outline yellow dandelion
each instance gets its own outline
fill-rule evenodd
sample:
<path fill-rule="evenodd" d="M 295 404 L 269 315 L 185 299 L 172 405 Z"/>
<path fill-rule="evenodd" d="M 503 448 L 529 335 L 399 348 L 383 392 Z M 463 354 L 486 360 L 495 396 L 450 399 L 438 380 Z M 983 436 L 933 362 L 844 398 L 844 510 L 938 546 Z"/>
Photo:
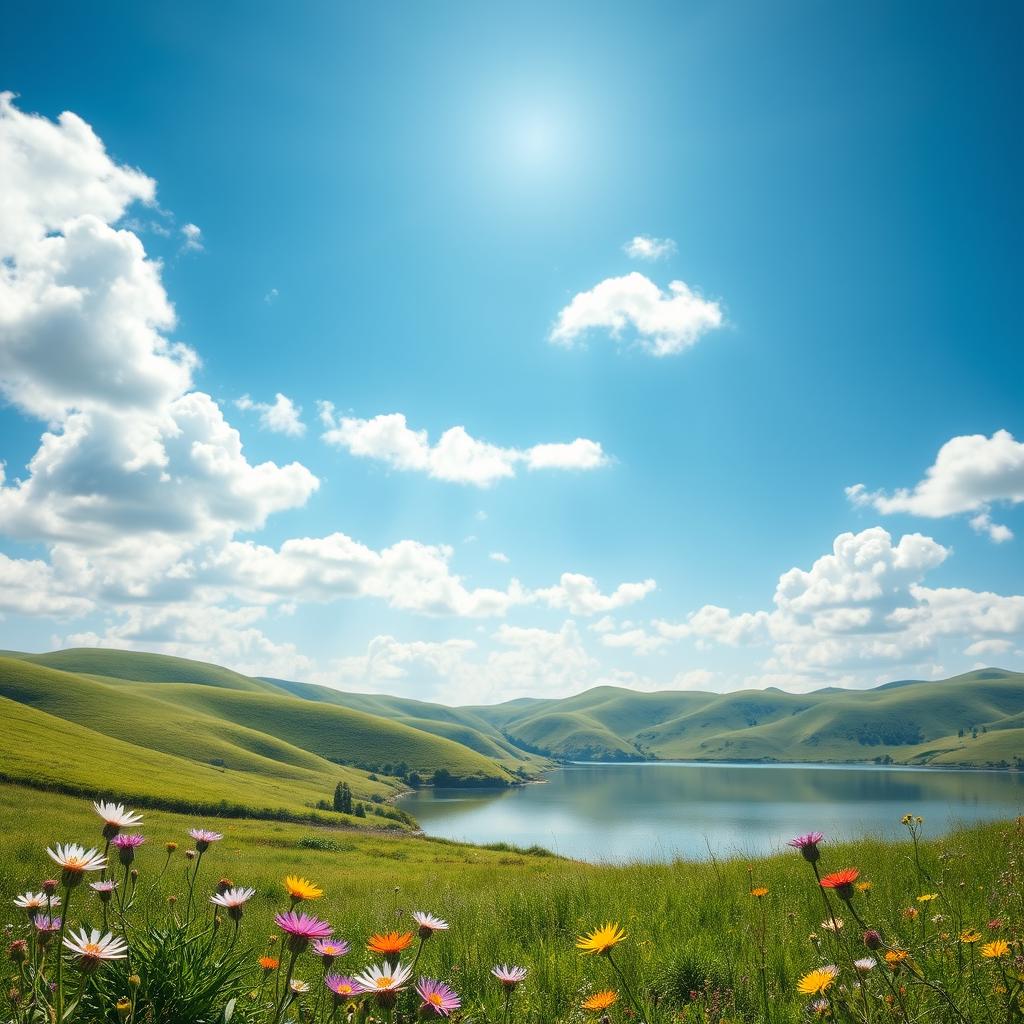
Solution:
<path fill-rule="evenodd" d="M 873 887 L 873 882 L 866 880 L 856 883 L 855 888 L 859 893 L 869 893 Z"/>
<path fill-rule="evenodd" d="M 999 959 L 1009 954 L 1010 946 L 1006 940 L 998 939 L 983 945 L 980 950 L 982 956 L 989 959 Z"/>
<path fill-rule="evenodd" d="M 973 928 L 969 928 L 964 930 L 960 933 L 959 940 L 962 943 L 970 944 L 978 942 L 981 938 L 983 934 L 978 930 Z"/>
<path fill-rule="evenodd" d="M 921 903 L 925 903 L 930 902 L 938 898 L 938 893 L 928 893 L 917 896 L 917 902 Z"/>
<path fill-rule="evenodd" d="M 594 929 L 589 933 L 578 938 L 576 944 L 577 948 L 588 953 L 596 953 L 606 955 L 617 945 L 625 940 L 627 936 L 618 923 L 607 922 L 604 926 Z"/>
<path fill-rule="evenodd" d="M 618 998 L 618 993 L 613 990 L 605 990 L 596 993 L 588 998 L 582 1001 L 581 1005 L 583 1009 L 601 1012 L 609 1008 L 617 1002 Z"/>
<path fill-rule="evenodd" d="M 750 890 L 750 895 L 756 898 L 762 898 L 769 893 L 769 889 L 763 886 L 759 886 Z"/>
<path fill-rule="evenodd" d="M 284 881 L 284 887 L 293 902 L 298 902 L 317 899 L 323 896 L 323 890 L 311 881 L 298 876 L 287 876 Z"/>
<path fill-rule="evenodd" d="M 884 958 L 886 962 L 889 966 L 894 968 L 908 959 L 908 953 L 900 949 L 891 949 L 885 953 Z"/>
<path fill-rule="evenodd" d="M 831 965 L 810 971 L 801 978 L 797 985 L 797 991 L 804 995 L 822 995 L 832 985 L 838 973 L 837 968 Z"/>

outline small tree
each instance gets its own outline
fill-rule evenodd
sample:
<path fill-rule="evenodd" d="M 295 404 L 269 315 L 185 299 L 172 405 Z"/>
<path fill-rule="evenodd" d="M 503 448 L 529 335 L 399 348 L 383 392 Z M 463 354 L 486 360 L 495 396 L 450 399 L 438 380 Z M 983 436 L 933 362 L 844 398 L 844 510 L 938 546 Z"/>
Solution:
<path fill-rule="evenodd" d="M 347 783 L 343 782 L 339 782 L 336 787 L 334 795 L 334 809 L 339 812 L 349 814 L 353 813 L 353 803 L 351 790 Z"/>
<path fill-rule="evenodd" d="M 361 802 L 355 805 L 354 815 L 361 818 L 366 818 L 366 811 L 364 806 Z"/>

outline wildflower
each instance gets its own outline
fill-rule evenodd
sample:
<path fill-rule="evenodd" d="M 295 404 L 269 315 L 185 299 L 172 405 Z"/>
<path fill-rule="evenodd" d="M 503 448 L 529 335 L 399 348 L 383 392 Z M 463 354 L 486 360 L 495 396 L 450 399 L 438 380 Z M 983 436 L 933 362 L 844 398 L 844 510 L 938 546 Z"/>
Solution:
<path fill-rule="evenodd" d="M 33 923 L 40 941 L 44 946 L 60 930 L 62 921 L 61 917 L 55 917 L 48 915 L 40 914 L 33 917 Z"/>
<path fill-rule="evenodd" d="M 820 926 L 823 930 L 834 932 L 839 932 L 844 926 L 845 922 L 843 918 L 839 917 L 821 921 Z"/>
<path fill-rule="evenodd" d="M 258 961 L 259 966 L 264 972 L 269 973 L 279 968 L 279 962 L 276 958 L 268 956 L 261 956 Z"/>
<path fill-rule="evenodd" d="M 60 906 L 60 898 L 56 896 L 49 897 L 43 892 L 35 893 L 27 892 L 14 898 L 13 902 L 18 907 L 25 910 L 31 919 L 39 910 Z"/>
<path fill-rule="evenodd" d="M 769 894 L 769 888 L 762 886 L 761 886 L 750 889 L 750 896 L 760 899 Z"/>
<path fill-rule="evenodd" d="M 223 877 L 216 884 L 216 894 L 222 894 L 235 887 L 233 880 Z"/>
<path fill-rule="evenodd" d="M 917 919 L 919 915 L 919 911 L 915 907 L 906 908 L 903 912 L 903 917 L 907 919 L 912 921 Z"/>
<path fill-rule="evenodd" d="M 340 1005 L 352 997 L 361 994 L 365 991 L 353 977 L 331 974 L 324 978 L 325 986 L 333 993 L 335 1005 Z"/>
<path fill-rule="evenodd" d="M 191 849 L 185 851 L 185 856 L 188 861 L 194 860 L 196 856 L 196 851 Z"/>
<path fill-rule="evenodd" d="M 120 863 L 124 866 L 128 866 L 134 861 L 135 850 L 145 842 L 145 837 L 137 833 L 121 833 L 112 838 L 112 844 L 117 850 Z"/>
<path fill-rule="evenodd" d="M 94 811 L 104 820 L 103 835 L 108 841 L 114 838 L 122 828 L 130 827 L 142 824 L 142 815 L 136 812 L 127 810 L 123 804 L 108 802 L 93 802 Z"/>
<path fill-rule="evenodd" d="M 890 949 L 883 955 L 887 965 L 894 970 L 907 959 L 909 954 L 905 951 L 901 949 Z"/>
<path fill-rule="evenodd" d="M 821 888 L 832 889 L 843 901 L 849 901 L 853 893 L 853 884 L 859 876 L 859 871 L 854 868 L 850 868 L 828 874 L 821 878 L 820 882 Z"/>
<path fill-rule="evenodd" d="M 188 833 L 195 843 L 197 852 L 201 854 L 208 850 L 209 846 L 223 838 L 222 834 L 214 831 L 196 828 L 188 830 Z"/>
<path fill-rule="evenodd" d="M 308 983 L 300 979 L 292 978 L 289 982 L 289 989 L 293 996 L 297 996 L 308 992 L 310 987 Z"/>
<path fill-rule="evenodd" d="M 510 991 L 519 985 L 526 977 L 528 972 L 526 968 L 512 965 L 497 965 L 491 969 L 492 975 L 496 977 L 505 989 Z"/>
<path fill-rule="evenodd" d="M 127 958 L 127 947 L 125 941 L 109 933 L 102 935 L 97 928 L 88 933 L 83 927 L 78 934 L 72 933 L 64 938 L 64 946 L 77 956 L 80 969 L 84 972 L 94 971 L 103 961 Z"/>
<path fill-rule="evenodd" d="M 18 964 L 25 963 L 28 959 L 28 944 L 26 940 L 22 939 L 16 939 L 8 946 L 8 955 L 11 961 Z"/>
<path fill-rule="evenodd" d="M 435 932 L 449 929 L 449 923 L 429 913 L 417 911 L 412 914 L 413 919 L 418 926 L 418 934 L 421 939 L 427 939 Z"/>
<path fill-rule="evenodd" d="M 94 849 L 87 849 L 77 844 L 59 844 L 54 848 L 48 848 L 47 853 L 62 869 L 62 883 L 69 888 L 77 885 L 81 882 L 84 872 L 103 870 L 106 866 L 106 858 Z"/>
<path fill-rule="evenodd" d="M 237 922 L 241 919 L 245 903 L 255 895 L 255 889 L 251 888 L 233 887 L 210 897 L 210 902 L 227 910 L 229 916 L 233 921 Z"/>
<path fill-rule="evenodd" d="M 865 974 L 872 970 L 877 964 L 877 959 L 870 957 L 867 957 L 854 960 L 854 966 L 859 974 Z"/>
<path fill-rule="evenodd" d="M 827 966 L 810 971 L 801 978 L 797 985 L 797 992 L 806 995 L 823 995 L 833 983 L 838 973 L 838 968 L 832 965 Z"/>
<path fill-rule="evenodd" d="M 165 848 L 168 855 L 173 854 L 178 848 L 178 843 L 171 841 L 165 842 Z"/>
<path fill-rule="evenodd" d="M 441 982 L 423 977 L 417 984 L 416 990 L 422 1001 L 420 1009 L 424 1015 L 442 1016 L 447 1017 L 452 1011 L 460 1008 L 461 1002 L 456 992 Z"/>
<path fill-rule="evenodd" d="M 871 891 L 873 887 L 873 883 L 867 879 L 856 883 L 855 887 L 856 891 L 862 894 L 865 894 Z"/>
<path fill-rule="evenodd" d="M 393 965 L 386 963 L 373 965 L 354 977 L 354 981 L 364 990 L 372 994 L 381 1006 L 392 1007 L 397 999 L 397 993 L 403 990 L 410 977 L 411 967 L 397 964 Z"/>
<path fill-rule="evenodd" d="M 938 898 L 939 893 L 927 893 L 918 896 L 915 902 L 922 903 L 930 902 Z"/>
<path fill-rule="evenodd" d="M 1003 926 L 1003 921 L 999 918 L 995 918 L 988 921 L 986 927 L 991 931 L 999 931 Z"/>
<path fill-rule="evenodd" d="M 576 944 L 577 948 L 584 952 L 608 955 L 613 948 L 628 937 L 618 923 L 607 922 L 604 926 L 594 929 L 589 933 L 578 938 Z"/>
<path fill-rule="evenodd" d="M 817 1016 L 824 1017 L 828 1015 L 830 1011 L 830 1005 L 827 999 L 819 999 L 812 1001 L 809 1005 L 810 1012 Z"/>
<path fill-rule="evenodd" d="M 349 944 L 343 940 L 339 940 L 335 942 L 324 939 L 318 939 L 313 944 L 313 951 L 321 958 L 326 968 L 338 957 L 346 955 L 350 950 Z"/>
<path fill-rule="evenodd" d="M 306 949 L 312 939 L 328 938 L 333 932 L 332 926 L 325 921 L 305 914 L 290 911 L 275 915 L 274 922 L 288 935 L 287 942 L 289 950 L 293 952 L 301 952 Z"/>
<path fill-rule="evenodd" d="M 126 1021 L 131 1012 L 131 1000 L 126 997 L 121 997 L 115 1005 L 115 1008 L 119 1021 Z"/>
<path fill-rule="evenodd" d="M 991 942 L 987 943 L 980 947 L 980 951 L 982 956 L 989 959 L 999 959 L 1009 954 L 1010 946 L 1006 940 L 999 939 Z"/>
<path fill-rule="evenodd" d="M 821 832 L 812 832 L 807 834 L 799 836 L 789 841 L 788 845 L 798 850 L 806 861 L 814 864 L 820 857 L 820 852 L 817 845 L 825 838 Z"/>
<path fill-rule="evenodd" d="M 57 880 L 51 879 L 44 881 L 41 886 L 44 893 L 51 898 L 51 904 L 59 903 L 59 899 L 54 896 L 60 884 Z"/>
<path fill-rule="evenodd" d="M 581 1008 L 600 1012 L 608 1009 L 618 1001 L 618 993 L 614 990 L 604 990 L 596 993 L 581 1002 Z"/>
<path fill-rule="evenodd" d="M 883 943 L 881 934 L 876 929 L 868 929 L 863 934 L 863 940 L 864 944 L 868 949 L 877 950 L 881 947 Z"/>
<path fill-rule="evenodd" d="M 413 940 L 412 932 L 400 933 L 396 931 L 372 934 L 367 943 L 367 951 L 379 954 L 389 958 L 395 957 L 410 946 Z"/>
<path fill-rule="evenodd" d="M 303 901 L 318 899 L 323 896 L 323 890 L 309 880 L 296 876 L 287 876 L 284 881 L 284 886 L 294 905 Z"/>
<path fill-rule="evenodd" d="M 982 933 L 978 930 L 973 928 L 969 928 L 962 931 L 959 936 L 959 942 L 967 944 L 972 944 L 977 942 L 981 939 Z"/>

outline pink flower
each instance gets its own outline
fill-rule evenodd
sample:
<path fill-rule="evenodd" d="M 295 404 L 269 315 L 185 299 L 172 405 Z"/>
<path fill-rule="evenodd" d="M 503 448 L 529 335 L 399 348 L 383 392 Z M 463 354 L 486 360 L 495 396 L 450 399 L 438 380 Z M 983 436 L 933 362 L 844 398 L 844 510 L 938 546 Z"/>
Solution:
<path fill-rule="evenodd" d="M 332 941 L 325 939 L 317 939 L 313 944 L 312 948 L 314 953 L 321 957 L 326 967 L 330 965 L 335 958 L 346 955 L 350 950 L 349 944 L 343 940 Z"/>
<path fill-rule="evenodd" d="M 452 1011 L 460 1008 L 461 1002 L 457 993 L 446 985 L 439 981 L 423 978 L 417 983 L 416 990 L 422 1000 L 421 1009 L 436 1016 L 442 1016 L 447 1017 Z"/>
<path fill-rule="evenodd" d="M 275 915 L 274 921 L 288 936 L 287 940 L 288 948 L 294 952 L 300 952 L 307 948 L 311 940 L 328 938 L 333 933 L 333 927 L 327 922 L 307 914 L 290 911 Z"/>
<path fill-rule="evenodd" d="M 222 834 L 209 830 L 194 828 L 188 831 L 189 836 L 195 841 L 196 848 L 199 853 L 205 852 L 211 844 L 220 840 L 223 838 Z"/>
<path fill-rule="evenodd" d="M 111 841 L 111 845 L 117 849 L 120 863 L 125 866 L 130 865 L 134 859 L 136 849 L 145 843 L 145 837 L 137 833 L 118 833 Z"/>
<path fill-rule="evenodd" d="M 525 979 L 528 973 L 526 968 L 517 966 L 507 965 L 498 965 L 492 968 L 491 972 L 506 989 L 513 989 Z"/>
<path fill-rule="evenodd" d="M 334 994 L 336 1003 L 342 1003 L 350 998 L 363 993 L 365 989 L 351 977 L 332 974 L 325 977 L 324 982 L 327 988 Z"/>
<path fill-rule="evenodd" d="M 788 845 L 798 850 L 804 858 L 806 860 L 812 863 L 816 862 L 820 856 L 818 845 L 824 838 L 822 833 L 818 832 L 813 832 L 799 836 L 789 841 Z"/>
<path fill-rule="evenodd" d="M 412 914 L 412 917 L 418 926 L 418 934 L 421 939 L 425 939 L 430 938 L 433 933 L 437 931 L 447 930 L 450 926 L 446 921 L 429 913 L 418 911 Z"/>

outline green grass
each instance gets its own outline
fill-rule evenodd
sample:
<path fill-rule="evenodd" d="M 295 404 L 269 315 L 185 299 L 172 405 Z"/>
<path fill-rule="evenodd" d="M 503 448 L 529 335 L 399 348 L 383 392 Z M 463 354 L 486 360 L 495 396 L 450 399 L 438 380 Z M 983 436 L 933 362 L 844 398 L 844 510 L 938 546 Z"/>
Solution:
<path fill-rule="evenodd" d="M 186 828 L 200 823 L 225 833 L 203 860 L 203 895 L 221 875 L 258 890 L 243 922 L 243 934 L 259 948 L 273 931 L 271 915 L 286 906 L 280 881 L 286 873 L 300 873 L 321 884 L 327 896 L 315 906 L 356 949 L 344 963 L 346 971 L 369 962 L 360 945 L 371 931 L 407 926 L 411 909 L 427 909 L 451 921 L 451 931 L 430 941 L 421 966 L 426 973 L 449 980 L 464 994 L 471 1020 L 500 1021 L 502 1004 L 487 971 L 500 960 L 522 963 L 532 971 L 516 1005 L 516 1020 L 526 1024 L 580 1021 L 579 998 L 615 983 L 604 960 L 580 955 L 573 946 L 576 935 L 606 920 L 621 920 L 630 938 L 616 953 L 629 981 L 642 994 L 658 991 L 667 1019 L 702 1021 L 688 991 L 705 987 L 736 993 L 729 1020 L 762 1021 L 760 979 L 762 948 L 773 1024 L 792 1024 L 803 1019 L 807 1000 L 794 992 L 797 979 L 810 968 L 838 958 L 820 924 L 825 912 L 809 866 L 793 851 L 760 860 L 601 867 L 555 858 L 398 836 L 378 836 L 277 822 L 199 819 L 148 810 L 143 828 L 150 841 L 139 853 L 140 885 L 153 915 L 162 916 L 168 895 L 184 896 L 184 863 L 180 849 L 158 883 L 166 839 L 186 845 Z M 992 938 L 986 922 L 998 916 L 1004 921 L 998 934 L 1017 940 L 1021 934 L 1021 829 L 1011 824 L 993 824 L 922 844 L 920 872 L 910 845 L 867 840 L 823 849 L 823 870 L 856 865 L 874 885 L 870 896 L 857 896 L 859 913 L 883 927 L 890 942 L 910 947 L 928 970 L 946 969 L 945 982 L 971 1010 L 970 1021 L 997 1020 L 991 974 L 985 975 L 972 996 L 965 965 L 952 970 L 963 951 L 952 939 L 963 927 L 976 926 Z M 100 842 L 98 820 L 83 801 L 0 785 L 0 820 L 13 824 L 0 837 L 0 920 L 19 921 L 9 898 L 53 873 L 43 848 L 57 841 Z M 908 921 L 902 911 L 920 906 L 940 922 Z M 92 924 L 99 921 L 95 902 L 82 895 L 75 897 Z M 939 1023 L 954 1020 L 934 1004 L 924 1019 Z M 768 886 L 770 894 L 760 903 L 749 895 L 752 884 Z M 313 960 L 303 957 L 299 975 L 316 980 Z M 934 904 L 918 905 L 914 898 L 927 891 L 940 893 Z M 854 949 L 857 931 L 848 913 L 841 912 Z"/>

